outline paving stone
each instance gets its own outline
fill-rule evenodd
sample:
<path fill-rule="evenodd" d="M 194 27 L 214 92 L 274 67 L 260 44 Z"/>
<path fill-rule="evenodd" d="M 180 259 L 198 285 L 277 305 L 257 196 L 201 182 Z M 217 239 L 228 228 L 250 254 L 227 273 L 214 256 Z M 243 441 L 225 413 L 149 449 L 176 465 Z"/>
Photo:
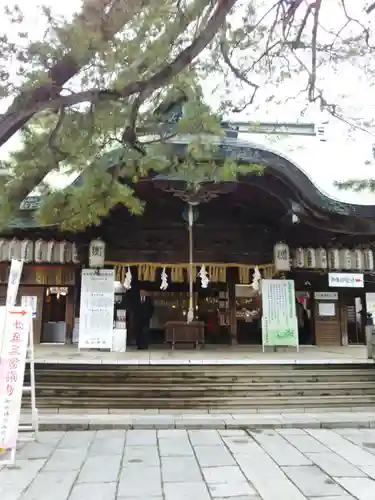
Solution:
<path fill-rule="evenodd" d="M 5 468 L 0 471 L 0 492 L 3 493 L 3 490 L 13 488 L 21 491 L 28 487 L 46 463 L 46 459 L 24 460 L 19 459 L 17 462 L 15 468 Z M 1 493 L 0 498 L 3 498 Z"/>
<path fill-rule="evenodd" d="M 184 456 L 190 456 L 194 454 L 193 449 L 189 441 L 187 436 L 181 439 L 180 438 L 172 439 L 159 439 L 159 450 L 161 456 L 177 456 L 175 457 Z"/>
<path fill-rule="evenodd" d="M 245 482 L 245 478 L 243 474 L 238 466 L 224 466 L 222 467 L 213 467 L 203 468 L 202 470 L 205 481 L 210 485 L 216 485 L 229 483 L 231 484 L 236 483 L 240 483 Z"/>
<path fill-rule="evenodd" d="M 247 434 L 245 430 L 239 429 L 227 429 L 225 430 L 219 430 L 219 434 L 223 437 L 242 437 L 247 436 Z"/>
<path fill-rule="evenodd" d="M 23 459 L 40 459 L 47 458 L 51 455 L 55 448 L 57 443 L 53 442 L 52 444 L 50 443 L 47 444 L 34 441 L 35 442 L 30 442 L 26 443 L 18 453 L 16 458 Z"/>
<path fill-rule="evenodd" d="M 223 442 L 218 431 L 210 429 L 211 430 L 196 431 L 198 430 L 191 430 L 188 432 L 192 445 L 194 446 L 198 445 L 215 446 L 215 445 L 222 446 Z"/>
<path fill-rule="evenodd" d="M 70 431 L 65 434 L 58 444 L 58 448 L 64 449 L 81 448 L 88 448 L 95 436 L 95 431 Z"/>
<path fill-rule="evenodd" d="M 118 476 L 120 467 L 121 459 L 121 455 L 114 455 L 95 457 L 88 457 L 83 466 L 77 480 L 80 483 L 92 483 L 115 482 Z"/>
<path fill-rule="evenodd" d="M 166 439 L 188 439 L 188 434 L 186 430 L 184 429 L 160 429 L 162 430 L 157 430 L 157 436 L 159 440 Z"/>
<path fill-rule="evenodd" d="M 375 456 L 350 442 L 341 436 L 330 430 L 321 429 L 319 430 L 308 430 L 309 434 L 314 437 L 334 452 L 349 462 L 357 466 L 375 465 Z"/>
<path fill-rule="evenodd" d="M 162 467 L 162 476 L 164 482 L 181 482 L 185 483 L 194 482 L 198 482 L 202 481 L 202 476 L 199 468 L 195 458 L 191 457 L 182 457 L 177 459 L 174 457 L 162 457 L 161 461 Z"/>
<path fill-rule="evenodd" d="M 314 453 L 325 452 L 329 451 L 328 448 L 318 441 L 311 436 L 307 435 L 299 435 L 291 434 L 293 435 L 283 434 L 284 438 L 291 444 L 301 452 L 304 453 Z"/>
<path fill-rule="evenodd" d="M 262 433 L 251 433 L 252 437 L 256 440 L 267 453 L 272 456 L 273 460 L 280 466 L 302 466 L 311 465 L 311 461 L 289 443 L 275 431 L 270 430 L 270 431 Z"/>
<path fill-rule="evenodd" d="M 158 450 L 156 446 L 125 446 L 123 461 L 124 466 L 135 464 L 146 466 L 160 466 L 160 460 Z"/>
<path fill-rule="evenodd" d="M 365 476 L 364 472 L 347 461 L 338 455 L 332 452 L 327 452 L 323 453 L 307 453 L 308 457 L 321 469 L 330 476 L 335 477 L 358 477 Z"/>
<path fill-rule="evenodd" d="M 194 449 L 197 459 L 199 463 L 200 467 L 207 467 L 230 466 L 235 466 L 236 463 L 233 457 L 229 452 L 224 446 L 195 446 Z"/>
<path fill-rule="evenodd" d="M 209 490 L 213 498 L 226 498 L 243 496 L 247 495 L 248 497 L 257 495 L 255 489 L 250 486 L 248 482 L 233 482 L 218 484 L 209 484 Z"/>
<path fill-rule="evenodd" d="M 306 496 L 332 496 L 345 494 L 345 492 L 334 480 L 324 473 L 316 466 L 305 466 L 301 467 L 283 467 L 283 471 Z"/>
<path fill-rule="evenodd" d="M 70 496 L 69 495 L 69 500 L 115 500 L 116 496 L 117 482 L 111 483 L 100 483 L 90 484 L 86 483 L 82 484 L 77 484 L 74 486 Z"/>
<path fill-rule="evenodd" d="M 141 500 L 145 497 L 150 496 L 162 496 L 162 488 L 160 468 L 159 467 L 133 466 L 123 468 L 121 472 L 118 490 L 118 497 L 137 497 Z"/>
<path fill-rule="evenodd" d="M 238 455 L 235 457 L 240 466 L 243 473 L 247 479 L 254 487 L 258 492 L 262 500 L 306 500 L 306 498 L 294 484 L 286 477 L 284 473 L 271 458 L 259 447 L 258 452 L 251 455 Z"/>
<path fill-rule="evenodd" d="M 351 495 L 347 495 L 343 496 L 339 495 L 341 496 L 316 497 L 308 497 L 308 500 L 352 500 L 350 499 L 356 500 Z"/>
<path fill-rule="evenodd" d="M 87 450 L 85 449 L 83 450 L 78 448 L 76 449 L 56 449 L 52 454 L 48 460 L 45 465 L 44 470 L 49 471 L 72 471 L 81 469 L 82 466 L 86 458 L 86 454 Z"/>
<path fill-rule="evenodd" d="M 99 438 L 101 439 L 94 439 L 89 449 L 89 455 L 92 456 L 110 455 L 114 454 L 114 455 L 118 454 L 122 455 L 124 449 L 125 439 L 125 434 L 120 437 L 116 437 L 105 439 Z"/>
<path fill-rule="evenodd" d="M 71 489 L 78 473 L 74 471 L 65 471 L 63 475 L 59 472 L 46 472 L 42 471 L 37 476 L 26 491 L 21 495 L 20 500 L 51 500 L 51 496 L 55 500 L 67 500 Z"/>
<path fill-rule="evenodd" d="M 185 483 L 181 482 L 169 483 L 165 483 L 164 490 L 165 500 L 210 500 L 210 495 L 209 495 L 207 487 L 203 481 L 199 482 L 193 482 Z"/>
<path fill-rule="evenodd" d="M 156 446 L 157 442 L 157 437 L 156 430 L 128 430 L 126 437 L 126 445 L 131 446 Z"/>
<path fill-rule="evenodd" d="M 375 497 L 375 482 L 373 479 L 365 478 L 338 478 L 337 481 L 340 484 L 356 499 L 361 500 L 373 500 Z"/>

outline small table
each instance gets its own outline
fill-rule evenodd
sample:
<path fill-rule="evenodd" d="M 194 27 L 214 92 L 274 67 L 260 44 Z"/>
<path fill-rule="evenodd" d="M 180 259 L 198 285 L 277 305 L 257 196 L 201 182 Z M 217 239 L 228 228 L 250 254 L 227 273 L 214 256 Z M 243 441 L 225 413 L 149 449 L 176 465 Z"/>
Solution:
<path fill-rule="evenodd" d="M 168 321 L 165 326 L 165 342 L 170 343 L 173 349 L 176 343 L 190 343 L 194 344 L 195 348 L 200 344 L 204 346 L 205 341 L 204 334 L 204 330 L 205 324 L 201 321 L 194 321 L 189 323 L 182 321 Z"/>

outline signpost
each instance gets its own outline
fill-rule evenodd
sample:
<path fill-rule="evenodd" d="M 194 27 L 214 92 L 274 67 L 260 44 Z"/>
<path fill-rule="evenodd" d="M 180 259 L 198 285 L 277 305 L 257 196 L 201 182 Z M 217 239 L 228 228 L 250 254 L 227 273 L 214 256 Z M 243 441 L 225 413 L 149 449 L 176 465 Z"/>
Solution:
<path fill-rule="evenodd" d="M 294 346 L 299 351 L 298 330 L 298 323 L 296 313 L 294 280 L 270 280 L 264 279 L 262 282 L 262 337 L 263 353 L 266 346 L 281 347 Z"/>
<path fill-rule="evenodd" d="M 1 308 L 0 315 L 5 325 L 3 330 L 2 341 L 0 347 L 0 465 L 12 465 L 15 461 L 16 448 L 19 429 L 23 390 L 24 376 L 28 346 L 32 337 L 32 314 L 30 309 L 19 307 Z"/>

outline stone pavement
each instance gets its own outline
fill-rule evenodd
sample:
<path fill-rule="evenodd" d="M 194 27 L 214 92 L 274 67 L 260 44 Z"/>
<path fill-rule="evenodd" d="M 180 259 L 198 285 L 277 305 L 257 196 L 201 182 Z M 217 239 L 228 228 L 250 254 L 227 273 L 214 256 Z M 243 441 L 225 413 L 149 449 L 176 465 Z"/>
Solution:
<path fill-rule="evenodd" d="M 373 500 L 375 496 L 375 429 L 339 429 L 335 431 L 327 429 L 260 429 L 252 431 L 238 430 L 116 430 L 49 432 L 40 433 L 38 442 L 26 443 L 19 448 L 17 468 L 0 470 L 0 500 L 247 500 Z"/>

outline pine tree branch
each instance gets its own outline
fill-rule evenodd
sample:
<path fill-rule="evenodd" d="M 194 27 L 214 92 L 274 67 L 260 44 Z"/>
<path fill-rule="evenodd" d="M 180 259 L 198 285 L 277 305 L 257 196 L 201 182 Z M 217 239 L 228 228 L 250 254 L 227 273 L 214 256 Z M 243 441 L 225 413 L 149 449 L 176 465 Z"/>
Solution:
<path fill-rule="evenodd" d="M 6 112 L 0 116 L 0 146 L 4 144 L 39 110 L 39 104 L 44 109 L 49 107 L 46 103 L 58 97 L 64 85 L 86 65 L 97 51 L 98 44 L 111 41 L 119 30 L 143 8 L 153 0 L 84 0 L 82 12 L 73 23 L 77 26 L 90 27 L 96 40 L 89 45 L 85 54 L 78 59 L 73 50 L 63 57 L 51 67 L 47 74 L 48 83 L 39 86 L 35 89 L 21 95 L 15 99 Z M 58 109 L 63 106 L 57 105 L 52 109 Z M 101 38 L 97 36 L 98 32 L 102 34 Z"/>

